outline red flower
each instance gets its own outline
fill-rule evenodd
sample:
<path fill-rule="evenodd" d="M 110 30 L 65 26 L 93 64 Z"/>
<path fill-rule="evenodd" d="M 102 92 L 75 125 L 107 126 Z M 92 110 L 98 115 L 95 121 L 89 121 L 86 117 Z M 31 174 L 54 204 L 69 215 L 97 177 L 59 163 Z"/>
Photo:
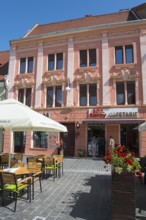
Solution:
<path fill-rule="evenodd" d="M 132 152 L 132 156 L 135 157 L 135 152 Z"/>
<path fill-rule="evenodd" d="M 108 161 L 106 157 L 104 157 L 103 160 L 107 165 Z"/>
<path fill-rule="evenodd" d="M 142 179 L 142 174 L 139 170 L 136 174 L 137 174 L 139 179 Z"/>
<path fill-rule="evenodd" d="M 130 165 L 132 165 L 132 160 L 129 158 L 125 158 L 126 162 Z"/>
<path fill-rule="evenodd" d="M 111 154 L 108 150 L 107 155 L 111 155 Z"/>
<path fill-rule="evenodd" d="M 133 169 L 136 170 L 136 166 L 133 166 Z"/>
<path fill-rule="evenodd" d="M 126 157 L 126 153 L 121 153 L 121 157 Z"/>
<path fill-rule="evenodd" d="M 117 151 L 121 151 L 122 150 L 122 146 L 118 146 L 117 149 Z"/>

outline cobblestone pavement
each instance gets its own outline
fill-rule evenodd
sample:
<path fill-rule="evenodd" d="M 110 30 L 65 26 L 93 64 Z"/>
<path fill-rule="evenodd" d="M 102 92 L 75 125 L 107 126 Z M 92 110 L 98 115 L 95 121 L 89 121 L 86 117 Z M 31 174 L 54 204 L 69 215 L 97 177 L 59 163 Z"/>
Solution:
<path fill-rule="evenodd" d="M 14 203 L 12 203 L 7 207 L 0 207 L 0 220 L 4 219 L 9 220 L 15 219 L 16 220 L 74 220 L 72 219 L 81 220 L 111 220 L 111 170 L 109 165 L 107 170 L 104 166 L 104 162 L 100 160 L 85 159 L 75 158 L 65 158 L 64 167 L 64 175 L 57 179 L 53 183 L 53 178 L 49 178 L 42 181 L 43 190 L 42 194 L 39 189 L 39 185 L 35 184 L 35 199 L 30 203 L 29 203 L 18 198 L 17 209 L 15 213 L 10 210 L 14 207 Z M 145 199 L 141 199 L 143 196 L 143 192 L 146 191 L 146 186 L 138 182 L 137 183 L 137 187 L 141 189 L 139 192 L 137 199 L 138 199 L 136 213 L 137 220 L 142 220 L 146 219 L 145 210 L 146 203 Z"/>

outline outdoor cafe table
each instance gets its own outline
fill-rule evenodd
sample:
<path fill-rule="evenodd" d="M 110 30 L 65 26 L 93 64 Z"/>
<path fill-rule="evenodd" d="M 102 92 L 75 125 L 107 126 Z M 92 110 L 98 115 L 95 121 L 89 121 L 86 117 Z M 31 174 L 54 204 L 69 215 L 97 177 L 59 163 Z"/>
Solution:
<path fill-rule="evenodd" d="M 31 173 L 24 167 L 17 167 L 19 168 L 14 168 L 0 169 L 0 172 L 11 172 L 16 174 L 14 175 L 18 175 L 25 176 L 23 175 L 28 175 Z"/>

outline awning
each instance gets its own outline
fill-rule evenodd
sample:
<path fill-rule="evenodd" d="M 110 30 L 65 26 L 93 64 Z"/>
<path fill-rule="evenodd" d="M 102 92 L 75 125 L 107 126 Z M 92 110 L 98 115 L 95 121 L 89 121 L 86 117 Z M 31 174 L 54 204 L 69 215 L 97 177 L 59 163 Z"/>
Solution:
<path fill-rule="evenodd" d="M 84 119 L 83 122 L 86 123 L 90 123 L 105 124 L 141 124 L 145 122 L 145 120 L 143 119 L 138 118 L 134 119 L 128 118 L 130 119 L 124 118 L 120 119 L 120 118 L 109 119 L 107 118 L 105 119 Z"/>

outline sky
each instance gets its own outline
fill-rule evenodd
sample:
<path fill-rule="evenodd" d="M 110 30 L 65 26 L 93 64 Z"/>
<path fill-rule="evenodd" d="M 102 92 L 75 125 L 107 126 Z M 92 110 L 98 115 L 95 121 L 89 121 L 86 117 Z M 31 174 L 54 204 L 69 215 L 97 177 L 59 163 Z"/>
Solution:
<path fill-rule="evenodd" d="M 13 40 L 19 39 L 25 35 L 35 24 L 44 24 L 57 22 L 61 21 L 74 19 L 83 17 L 86 15 L 92 15 L 94 16 L 102 14 L 107 14 L 117 12 L 122 9 L 130 9 L 136 6 L 141 4 L 146 3 L 146 0 L 87 0 L 27 0 L 23 1 L 19 0 L 0 0 L 0 51 L 10 50 L 10 41 Z"/>

